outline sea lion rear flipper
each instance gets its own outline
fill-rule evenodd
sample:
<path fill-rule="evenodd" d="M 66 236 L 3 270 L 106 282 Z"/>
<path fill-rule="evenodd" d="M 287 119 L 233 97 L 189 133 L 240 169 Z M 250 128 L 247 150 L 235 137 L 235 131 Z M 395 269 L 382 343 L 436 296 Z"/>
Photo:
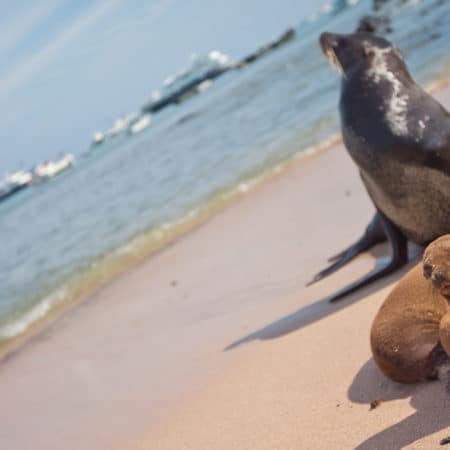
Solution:
<path fill-rule="evenodd" d="M 330 302 L 334 302 L 359 289 L 381 278 L 394 272 L 399 268 L 406 264 L 408 260 L 407 253 L 407 240 L 394 224 L 382 215 L 378 213 L 378 216 L 382 223 L 385 232 L 392 247 L 392 257 L 388 264 L 384 267 L 378 270 L 374 271 L 357 281 L 347 286 L 333 295 L 329 300 Z"/>
<path fill-rule="evenodd" d="M 324 278 L 337 270 L 353 259 L 354 257 L 378 244 L 387 240 L 387 236 L 383 226 L 383 221 L 381 215 L 377 212 L 367 227 L 364 234 L 357 242 L 338 254 L 329 259 L 330 262 L 335 261 L 331 265 L 314 276 L 314 278 L 306 285 L 308 286 Z"/>

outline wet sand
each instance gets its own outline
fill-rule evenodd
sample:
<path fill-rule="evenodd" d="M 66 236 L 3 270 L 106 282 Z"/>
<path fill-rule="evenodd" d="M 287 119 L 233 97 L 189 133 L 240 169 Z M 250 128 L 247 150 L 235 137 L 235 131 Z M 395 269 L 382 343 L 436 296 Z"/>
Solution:
<path fill-rule="evenodd" d="M 410 449 L 439 448 L 439 441 L 450 434 L 449 418 L 450 399 L 439 382 L 410 386 L 395 384 L 382 376 L 371 359 L 368 336 L 373 317 L 389 291 L 405 270 L 331 306 L 325 297 L 382 262 L 388 251 L 385 245 L 361 257 L 329 279 L 307 289 L 303 286 L 326 262 L 326 258 L 357 239 L 374 212 L 353 165 L 341 144 L 296 164 L 276 178 L 253 190 L 204 224 L 116 280 L 61 318 L 1 363 L 0 448 L 9 450 L 198 449 Z M 450 89 L 446 88 L 438 96 L 450 107 Z M 371 401 L 383 400 L 376 409 L 369 411 Z"/>

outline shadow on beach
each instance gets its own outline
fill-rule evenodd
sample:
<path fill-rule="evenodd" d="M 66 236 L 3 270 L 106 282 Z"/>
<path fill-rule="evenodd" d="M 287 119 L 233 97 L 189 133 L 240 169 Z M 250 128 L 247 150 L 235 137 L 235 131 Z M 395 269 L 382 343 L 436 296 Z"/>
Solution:
<path fill-rule="evenodd" d="M 442 383 L 438 381 L 409 385 L 396 383 L 384 377 L 376 366 L 374 361 L 370 358 L 362 367 L 356 375 L 348 390 L 347 396 L 351 402 L 359 404 L 367 404 L 368 410 L 371 403 L 376 400 L 381 400 L 380 409 L 389 408 L 390 401 L 410 398 L 410 403 L 416 412 L 370 437 L 356 447 L 357 450 L 371 450 L 403 448 L 429 435 L 446 429 L 450 424 L 448 413 L 450 405 L 450 396 L 446 395 L 445 389 Z M 416 247 L 408 265 L 395 273 L 365 288 L 350 295 L 337 303 L 329 303 L 330 295 L 277 320 L 262 328 L 234 342 L 225 348 L 225 352 L 255 340 L 265 340 L 278 338 L 298 330 L 335 313 L 373 294 L 393 282 L 397 281 L 418 262 L 421 253 Z M 383 248 L 379 248 L 371 253 L 378 258 L 384 255 Z M 449 434 L 448 430 L 446 434 L 437 438 L 436 447 L 439 447 L 439 439 L 445 438 Z M 378 259 L 374 270 L 386 262 Z M 378 415 L 378 411 L 373 411 L 369 414 Z"/>
<path fill-rule="evenodd" d="M 357 446 L 357 450 L 399 449 L 407 446 L 422 438 L 447 428 L 450 423 L 448 412 L 450 405 L 450 398 L 446 393 L 443 384 L 439 381 L 410 385 L 396 383 L 384 377 L 376 366 L 374 360 L 370 359 L 362 367 L 356 376 L 348 390 L 348 397 L 351 402 L 362 404 L 367 404 L 369 409 L 370 403 L 375 400 L 381 400 L 380 409 L 389 408 L 389 402 L 410 397 L 411 406 L 415 408 L 417 412 L 372 436 Z M 377 414 L 377 410 L 370 413 Z M 439 439 L 447 437 L 443 435 Z"/>
<path fill-rule="evenodd" d="M 255 340 L 265 340 L 277 338 L 298 330 L 352 305 L 357 302 L 385 287 L 394 281 L 398 281 L 417 261 L 410 263 L 404 268 L 395 273 L 372 284 L 367 287 L 349 295 L 345 298 L 335 303 L 330 303 L 331 294 L 325 297 L 312 304 L 306 306 L 282 318 L 277 320 L 266 326 L 234 342 L 225 348 L 224 351 L 228 351 Z M 379 270 L 379 266 L 386 263 L 383 261 L 377 261 L 374 270 L 375 271 Z"/>

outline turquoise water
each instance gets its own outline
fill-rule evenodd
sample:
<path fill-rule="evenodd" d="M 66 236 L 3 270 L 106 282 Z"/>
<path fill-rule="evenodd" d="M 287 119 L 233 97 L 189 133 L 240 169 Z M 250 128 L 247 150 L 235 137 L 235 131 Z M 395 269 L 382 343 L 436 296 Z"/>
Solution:
<path fill-rule="evenodd" d="M 0 204 L 0 233 L 3 245 L 0 255 L 0 340 L 10 339 L 25 331 L 30 324 L 49 313 L 56 305 L 86 293 L 168 240 L 225 204 L 234 195 L 246 192 L 253 182 L 279 164 L 317 146 L 338 131 L 337 105 L 339 90 L 339 79 L 320 52 L 317 42 L 319 33 L 324 30 L 346 32 L 354 29 L 360 16 L 368 12 L 371 2 L 366 0 L 334 17 L 323 17 L 319 22 L 300 26 L 295 40 L 252 65 L 226 75 L 217 81 L 209 91 L 182 105 L 165 110 L 154 118 L 151 126 L 139 135 L 119 138 L 79 158 L 75 168 L 50 182 L 35 186 Z M 422 83 L 449 75 L 450 2 L 421 1 L 394 14 L 392 39 L 402 51 L 415 78 Z"/>

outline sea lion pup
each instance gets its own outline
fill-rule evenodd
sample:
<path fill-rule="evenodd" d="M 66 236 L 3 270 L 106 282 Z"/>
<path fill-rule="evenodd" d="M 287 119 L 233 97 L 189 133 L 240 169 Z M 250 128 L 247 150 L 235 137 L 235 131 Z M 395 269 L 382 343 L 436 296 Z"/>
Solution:
<path fill-rule="evenodd" d="M 425 278 L 431 281 L 436 290 L 438 290 L 441 296 L 446 299 L 448 311 L 441 319 L 439 328 L 440 342 L 446 353 L 450 356 L 450 235 L 444 235 L 431 243 L 427 248 L 424 254 L 423 261 L 423 273 Z"/>
<path fill-rule="evenodd" d="M 373 356 L 377 365 L 386 376 L 397 382 L 410 383 L 436 378 L 441 367 L 447 367 L 450 361 L 450 235 L 445 235 L 429 245 L 424 253 L 423 264 L 419 264 L 403 277 L 384 302 L 376 316 L 372 325 L 370 339 Z"/>
<path fill-rule="evenodd" d="M 407 239 L 424 246 L 438 237 L 450 232 L 450 115 L 439 103 L 417 85 L 411 77 L 399 51 L 387 40 L 370 33 L 358 33 L 346 35 L 323 33 L 320 38 L 320 44 L 324 53 L 342 74 L 340 105 L 341 128 L 344 142 L 351 157 L 358 167 L 363 182 L 376 209 L 376 214 L 363 235 L 356 243 L 331 259 L 334 263 L 314 277 L 313 283 L 332 273 L 358 255 L 382 241 L 389 240 L 392 248 L 392 258 L 387 265 L 336 293 L 330 300 L 336 300 L 357 289 L 396 270 L 407 262 Z"/>

